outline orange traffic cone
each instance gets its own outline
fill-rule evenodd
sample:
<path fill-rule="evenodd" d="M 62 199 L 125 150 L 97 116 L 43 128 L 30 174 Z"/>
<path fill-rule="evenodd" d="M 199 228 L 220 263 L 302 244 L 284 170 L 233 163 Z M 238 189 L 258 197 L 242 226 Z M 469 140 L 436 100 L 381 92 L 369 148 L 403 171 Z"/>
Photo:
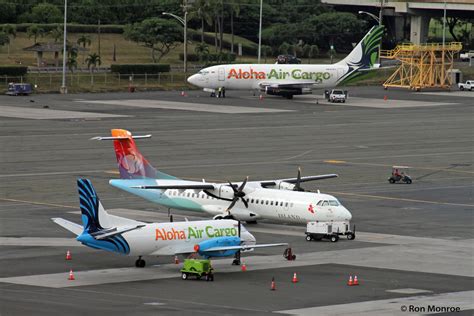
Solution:
<path fill-rule="evenodd" d="M 174 260 L 175 262 L 175 264 L 179 264 L 179 259 L 177 255 L 176 255 Z"/>
<path fill-rule="evenodd" d="M 68 281 L 69 280 L 75 280 L 75 279 L 72 269 L 71 269 L 69 273 Z"/>
<path fill-rule="evenodd" d="M 272 277 L 271 286 L 271 291 L 275 291 L 276 289 L 275 279 L 276 278 Z"/>
<path fill-rule="evenodd" d="M 295 272 L 292 279 L 292 283 L 297 283 L 298 281 L 297 275 L 296 272 Z"/>
<path fill-rule="evenodd" d="M 359 285 L 358 279 L 356 275 L 355 274 L 354 279 L 353 285 Z"/>
<path fill-rule="evenodd" d="M 72 260 L 72 258 L 71 254 L 69 250 L 67 250 L 66 256 L 66 260 Z"/>
<path fill-rule="evenodd" d="M 243 272 L 247 271 L 247 268 L 245 263 L 242 263 L 241 269 Z"/>
<path fill-rule="evenodd" d="M 350 275 L 349 280 L 347 284 L 349 286 L 353 286 L 354 285 L 353 282 L 352 275 Z"/>
<path fill-rule="evenodd" d="M 263 100 L 263 95 L 261 93 L 259 96 L 259 100 Z"/>

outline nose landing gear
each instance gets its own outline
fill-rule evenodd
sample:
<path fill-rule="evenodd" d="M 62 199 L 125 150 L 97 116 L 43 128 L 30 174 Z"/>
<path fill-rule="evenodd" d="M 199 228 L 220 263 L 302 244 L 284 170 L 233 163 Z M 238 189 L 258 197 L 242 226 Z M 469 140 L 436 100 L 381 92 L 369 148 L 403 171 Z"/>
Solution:
<path fill-rule="evenodd" d="M 139 256 L 135 263 L 135 265 L 137 268 L 141 268 L 145 267 L 146 263 L 145 260 L 141 259 L 143 257 Z"/>

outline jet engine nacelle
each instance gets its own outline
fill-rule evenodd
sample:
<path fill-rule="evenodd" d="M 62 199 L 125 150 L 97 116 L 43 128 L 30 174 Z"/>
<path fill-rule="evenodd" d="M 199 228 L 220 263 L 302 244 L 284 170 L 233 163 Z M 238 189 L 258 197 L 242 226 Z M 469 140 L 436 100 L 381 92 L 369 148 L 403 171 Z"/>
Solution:
<path fill-rule="evenodd" d="M 203 241 L 198 244 L 194 245 L 194 250 L 202 256 L 207 258 L 212 257 L 226 257 L 234 255 L 238 250 L 231 250 L 217 251 L 207 252 L 207 250 L 212 248 L 219 247 L 239 246 L 241 243 L 241 239 L 236 236 L 231 236 L 227 237 L 218 237 Z"/>
<path fill-rule="evenodd" d="M 281 190 L 288 190 L 292 191 L 294 189 L 295 185 L 287 182 L 281 181 L 277 181 L 275 185 L 269 186 L 265 186 L 268 188 L 276 189 Z"/>
<path fill-rule="evenodd" d="M 240 221 L 253 222 L 254 222 L 261 217 L 252 212 L 247 211 L 238 209 L 232 209 L 230 212 L 233 219 Z M 226 212 L 221 214 L 216 215 L 212 218 L 215 220 L 219 220 L 224 219 L 228 216 L 229 216 Z"/>
<path fill-rule="evenodd" d="M 267 86 L 266 88 L 265 86 L 265 93 L 269 95 L 277 95 L 287 97 L 295 95 L 311 94 L 312 92 L 310 88 L 284 88 Z"/>

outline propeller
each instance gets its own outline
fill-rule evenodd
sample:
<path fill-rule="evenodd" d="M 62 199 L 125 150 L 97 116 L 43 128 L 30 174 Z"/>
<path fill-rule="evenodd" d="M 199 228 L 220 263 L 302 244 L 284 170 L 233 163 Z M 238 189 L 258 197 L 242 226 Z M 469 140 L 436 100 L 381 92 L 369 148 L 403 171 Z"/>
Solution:
<path fill-rule="evenodd" d="M 303 192 L 306 190 L 302 188 L 300 184 L 301 182 L 301 167 L 298 167 L 298 170 L 296 182 L 293 188 L 293 191 L 298 191 Z"/>
<path fill-rule="evenodd" d="M 246 178 L 236 190 L 236 188 L 235 184 L 234 186 L 229 180 L 228 182 L 234 193 L 234 197 L 226 211 L 230 214 L 230 211 L 235 205 L 239 199 L 242 201 L 246 208 L 248 208 L 248 204 L 246 200 L 244 198 L 246 194 L 243 190 L 249 178 L 248 175 Z"/>

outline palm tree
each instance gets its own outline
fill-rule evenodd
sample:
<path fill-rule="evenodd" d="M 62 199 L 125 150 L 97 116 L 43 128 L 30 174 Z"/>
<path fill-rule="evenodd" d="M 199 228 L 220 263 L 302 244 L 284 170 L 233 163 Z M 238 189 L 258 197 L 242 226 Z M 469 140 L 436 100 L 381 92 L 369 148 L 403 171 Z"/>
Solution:
<path fill-rule="evenodd" d="M 319 56 L 319 47 L 316 45 L 311 45 L 309 51 L 308 55 L 310 64 L 311 62 L 311 58 L 313 58 L 317 56 L 318 54 Z"/>
<path fill-rule="evenodd" d="M 211 13 L 210 10 L 211 3 L 207 0 L 198 0 L 194 2 L 190 16 L 191 19 L 195 17 L 198 17 L 201 21 L 201 43 L 204 43 L 204 38 L 205 32 L 204 30 L 205 24 L 210 25 L 212 25 L 213 18 Z"/>
<path fill-rule="evenodd" d="M 101 65 L 101 58 L 99 54 L 93 53 L 94 54 L 90 54 L 87 58 L 86 61 L 91 74 L 91 85 L 95 84 L 94 83 L 94 79 L 93 72 L 97 67 Z"/>
<path fill-rule="evenodd" d="M 77 56 L 71 55 L 73 56 L 69 56 L 67 60 L 67 66 L 69 70 L 70 70 L 72 74 L 77 67 Z"/>
<path fill-rule="evenodd" d="M 86 46 L 90 46 L 91 44 L 91 40 L 90 36 L 83 34 L 78 38 L 76 43 L 84 48 L 83 55 L 83 65 L 85 61 L 85 52 Z"/>
<path fill-rule="evenodd" d="M 203 43 L 198 43 L 195 48 L 195 52 L 199 57 L 200 61 L 203 61 L 205 58 L 207 61 L 207 57 L 209 53 L 209 48 L 207 44 Z"/>
<path fill-rule="evenodd" d="M 12 41 L 12 39 L 16 38 L 16 27 L 15 25 L 7 24 L 1 28 L 0 32 L 2 32 L 6 34 L 8 38 L 8 57 L 10 54 L 10 45 Z"/>
<path fill-rule="evenodd" d="M 229 4 L 230 8 L 230 12 L 231 26 L 231 53 L 234 53 L 234 13 L 237 18 L 240 14 L 240 6 L 242 2 L 242 0 L 230 0 Z"/>
<path fill-rule="evenodd" d="M 43 37 L 44 33 L 44 30 L 37 25 L 35 23 L 27 28 L 27 32 L 28 38 L 34 37 L 34 44 L 38 43 L 37 42 L 37 38 L 39 37 Z"/>

